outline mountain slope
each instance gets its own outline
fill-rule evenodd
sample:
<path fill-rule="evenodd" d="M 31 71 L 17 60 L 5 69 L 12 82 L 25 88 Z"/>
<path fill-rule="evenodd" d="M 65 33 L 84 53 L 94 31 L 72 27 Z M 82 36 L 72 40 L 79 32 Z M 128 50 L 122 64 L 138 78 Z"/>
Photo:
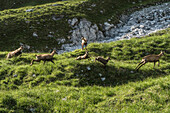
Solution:
<path fill-rule="evenodd" d="M 40 5 L 32 6 L 28 6 L 15 9 L 9 9 L 0 11 L 0 39 L 1 37 L 0 44 L 0 51 L 7 51 L 12 50 L 24 44 L 28 48 L 23 51 L 32 52 L 46 52 L 54 48 L 59 49 L 64 44 L 71 43 L 69 37 L 71 33 L 70 32 L 71 28 L 68 23 L 68 19 L 72 19 L 74 17 L 81 18 L 85 18 L 90 21 L 98 25 L 102 24 L 106 21 L 111 18 L 110 22 L 114 24 L 119 22 L 120 14 L 126 14 L 147 6 L 152 5 L 158 2 L 163 2 L 160 0 L 154 0 L 142 1 L 138 2 L 138 0 L 128 0 L 130 1 L 118 0 L 115 1 L 111 0 L 107 0 L 107 2 L 102 0 L 69 0 L 65 1 L 62 1 Z M 59 40 L 64 40 L 62 42 Z M 164 2 L 167 0 L 162 1 Z"/>
<path fill-rule="evenodd" d="M 0 113 L 7 113 L 11 112 L 18 113 L 33 112 L 42 113 L 47 112 L 66 113 L 81 112 L 96 113 L 100 112 L 105 113 L 109 113 L 113 112 L 120 113 L 125 112 L 130 113 L 135 112 L 150 112 L 169 113 L 170 90 L 170 38 L 170 28 L 139 38 L 133 38 L 129 40 L 123 40 L 107 43 L 92 43 L 88 44 L 87 48 L 90 58 L 81 60 L 75 60 L 75 58 L 85 53 L 85 50 L 78 49 L 74 51 L 66 53 L 53 55 L 55 64 L 48 62 L 45 64 L 37 62 L 30 66 L 31 60 L 36 58 L 35 55 L 45 53 L 36 53 L 41 51 L 46 52 L 54 48 L 58 49 L 62 44 L 58 44 L 59 39 L 66 39 L 65 43 L 69 43 L 68 36 L 69 36 L 70 26 L 68 26 L 68 19 L 73 17 L 82 18 L 86 18 L 98 25 L 104 22 L 112 15 L 116 15 L 111 21 L 116 24 L 119 19 L 118 14 L 126 13 L 125 10 L 130 8 L 134 11 L 144 6 L 155 4 L 152 2 L 164 2 L 164 0 L 153 0 L 137 2 L 139 0 L 131 0 L 125 1 L 121 0 L 117 1 L 109 0 L 106 2 L 102 0 L 69 0 L 65 1 L 33 6 L 29 6 L 22 4 L 28 7 L 17 6 L 21 8 L 19 8 L 0 11 L 0 93 Z M 143 66 L 137 71 L 134 69 L 144 56 L 151 54 L 159 54 L 161 51 L 165 51 L 165 56 L 160 57 L 160 66 L 156 65 L 154 70 L 153 63 L 148 63 Z M 21 57 L 16 57 L 6 60 L 6 56 L 8 52 L 19 47 L 21 43 L 31 47 L 29 50 L 25 49 Z M 99 62 L 95 62 L 95 57 L 100 56 L 104 58 L 110 57 L 111 59 L 105 67 Z M 104 15 L 98 14 L 101 10 L 104 11 Z M 143 5 L 141 7 L 137 7 L 138 3 Z M 111 10 L 113 5 L 114 12 Z M 92 7 L 92 11 L 88 10 Z M 34 53 L 29 53 L 31 51 Z"/>

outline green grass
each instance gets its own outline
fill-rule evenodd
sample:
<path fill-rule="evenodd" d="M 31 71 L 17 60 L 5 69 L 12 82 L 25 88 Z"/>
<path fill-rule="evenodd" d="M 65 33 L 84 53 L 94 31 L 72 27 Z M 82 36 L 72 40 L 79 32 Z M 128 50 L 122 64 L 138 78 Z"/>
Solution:
<path fill-rule="evenodd" d="M 51 3 L 41 4 L 47 2 L 40 0 L 35 1 L 35 7 L 34 4 L 32 1 L 26 1 L 22 4 L 26 7 L 22 7 L 22 5 L 18 4 L 18 8 L 14 9 L 7 9 L 0 12 L 0 39 L 1 37 L 0 44 L 0 51 L 10 51 L 20 46 L 20 43 L 28 45 L 31 47 L 29 50 L 25 49 L 24 52 L 35 52 L 39 51 L 44 52 L 49 52 L 49 50 L 54 48 L 59 49 L 63 44 L 67 43 L 71 43 L 67 36 L 71 36 L 69 31 L 72 29 L 68 24 L 68 19 L 71 19 L 75 17 L 79 19 L 85 18 L 93 23 L 99 26 L 110 19 L 112 24 L 118 23 L 121 14 L 126 14 L 150 5 L 153 5 L 158 2 L 164 2 L 167 0 L 149 0 L 145 1 L 137 2 L 139 0 L 127 0 L 129 1 L 121 0 L 107 0 L 107 2 L 102 0 L 74 0 L 60 1 Z M 20 0 L 16 0 L 12 2 L 5 2 L 4 7 L 10 8 L 10 4 L 15 3 Z M 59 39 L 65 39 L 65 42 L 59 44 Z M 32 33 L 37 33 L 39 37 L 34 37 Z M 29 9 L 33 9 L 33 12 L 25 12 Z M 60 19 L 56 21 L 52 19 L 53 17 Z M 59 4 L 59 6 L 52 6 L 55 4 Z M 26 3 L 31 4 L 33 5 L 26 5 Z M 97 5 L 94 8 L 93 5 L 95 4 Z M 99 27 L 100 31 L 103 28 Z M 52 35 L 52 38 L 47 36 Z M 137 4 L 133 4 L 134 1 Z M 103 11 L 102 14 L 99 12 Z M 128 8 L 130 10 L 127 12 Z M 89 12 L 89 8 L 91 9 Z M 53 1 L 55 0 L 50 0 Z"/>
<path fill-rule="evenodd" d="M 11 0 L 13 1 L 0 0 L 1 4 L 0 5 L 0 10 L 11 9 L 23 7 L 28 6 L 34 6 L 38 5 L 52 2 L 60 1 L 62 0 Z"/>
<path fill-rule="evenodd" d="M 136 112 L 158 112 L 169 113 L 169 100 L 170 95 L 169 91 L 170 85 L 169 83 L 170 79 L 170 59 L 169 61 L 170 53 L 170 30 L 168 29 L 140 38 L 133 38 L 130 40 L 125 40 L 114 42 L 100 44 L 96 43 L 89 44 L 87 48 L 90 54 L 90 58 L 82 60 L 75 60 L 76 57 L 85 53 L 85 50 L 75 50 L 75 51 L 54 56 L 55 60 L 54 59 L 55 64 L 48 62 L 43 66 L 43 62 L 37 63 L 35 62 L 33 66 L 29 66 L 31 60 L 35 58 L 35 53 L 23 53 L 22 58 L 18 57 L 7 60 L 5 58 L 8 52 L 4 51 L 0 52 L 0 112 L 31 112 L 32 109 L 35 112 L 64 112 L 62 113 L 83 112 L 97 113 L 100 112 L 104 113 L 107 112 L 129 112 L 127 113 Z M 153 63 L 148 63 L 141 67 L 139 71 L 135 71 L 135 68 L 140 61 L 142 57 L 148 54 L 159 54 L 162 49 L 166 52 L 165 56 L 161 57 L 160 63 L 160 67 L 156 66 L 153 70 Z M 98 62 L 94 62 L 95 56 L 110 57 L 111 59 L 105 68 Z"/>
<path fill-rule="evenodd" d="M 169 113 L 169 85 L 170 74 L 169 76 L 165 76 L 160 78 L 152 79 L 147 79 L 143 81 L 137 82 L 131 82 L 124 85 L 120 85 L 113 87 L 90 86 L 82 87 L 63 86 L 59 86 L 55 84 L 45 85 L 45 87 L 40 86 L 38 87 L 27 89 L 29 88 L 24 88 L 18 90 L 0 91 L 0 95 L 2 102 L 0 110 L 6 112 L 12 111 L 15 112 L 30 112 L 31 108 L 38 112 L 77 112 L 108 112 L 106 113 L 113 112 L 128 112 L 128 113 L 141 111 L 142 112 L 160 112 Z"/>
<path fill-rule="evenodd" d="M 110 19 L 113 24 L 118 22 L 120 14 L 127 14 L 126 10 L 131 9 L 128 13 L 138 10 L 143 7 L 153 5 L 158 2 L 164 2 L 167 0 L 150 0 L 138 2 L 135 0 L 107 0 L 107 2 L 102 0 L 69 0 L 61 2 L 45 1 L 40 0 L 34 1 L 30 0 L 28 1 L 24 0 L 22 4 L 16 2 L 21 0 L 15 0 L 7 2 L 2 1 L 0 5 L 2 5 L 0 13 L 0 56 L 0 113 L 25 113 L 29 112 L 44 113 L 44 112 L 69 113 L 77 112 L 84 113 L 109 113 L 116 112 L 120 113 L 125 112 L 129 113 L 144 112 L 168 113 L 170 108 L 169 107 L 170 95 L 169 91 L 170 87 L 170 28 L 158 32 L 141 38 L 133 38 L 129 40 L 125 40 L 107 43 L 90 43 L 87 48 L 90 55 L 90 59 L 79 60 L 75 60 L 76 57 L 85 53 L 85 50 L 75 50 L 75 51 L 54 56 L 55 65 L 48 61 L 44 66 L 42 61 L 39 63 L 35 62 L 33 66 L 30 66 L 31 60 L 35 58 L 35 54 L 44 54 L 37 51 L 48 52 L 54 47 L 58 49 L 63 44 L 58 44 L 57 39 L 63 38 L 67 39 L 65 43 L 70 43 L 67 38 L 71 29 L 68 24 L 67 20 L 76 16 L 79 19 L 86 18 L 93 23 L 101 24 Z M 160 60 L 160 67 L 156 66 L 153 70 L 153 63 L 148 63 L 141 67 L 138 72 L 134 69 L 143 57 L 149 54 L 159 54 L 161 50 L 166 52 L 165 56 L 162 56 Z M 24 50 L 22 57 L 16 57 L 6 60 L 6 56 L 8 52 L 17 48 L 18 48 L 20 43 L 26 44 L 31 46 L 30 50 Z M 100 62 L 94 62 L 95 56 L 101 56 L 105 58 L 109 57 L 111 58 L 105 69 Z M 63 17 L 57 21 L 52 20 L 52 16 Z M 38 38 L 31 36 L 35 31 L 38 35 Z M 14 2 L 18 3 L 12 9 L 10 7 Z M 52 32 L 53 37 L 47 37 L 50 32 Z M 33 12 L 26 12 L 27 9 L 33 9 Z M 57 6 L 51 6 L 56 3 L 61 5 Z M 92 7 L 92 4 L 96 4 L 96 7 Z M 33 50 L 36 53 L 28 53 Z M 99 13 L 102 9 L 103 14 Z M 88 11 L 90 7 L 92 11 Z"/>

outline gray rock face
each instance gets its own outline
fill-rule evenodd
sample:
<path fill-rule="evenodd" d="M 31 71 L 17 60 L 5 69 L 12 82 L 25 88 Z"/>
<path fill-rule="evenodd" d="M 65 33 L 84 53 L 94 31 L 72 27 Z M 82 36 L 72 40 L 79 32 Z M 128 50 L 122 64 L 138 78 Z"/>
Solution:
<path fill-rule="evenodd" d="M 88 43 L 93 42 L 107 42 L 125 39 L 129 39 L 133 37 L 141 37 L 149 34 L 158 30 L 163 29 L 170 27 L 170 2 L 160 5 L 154 6 L 147 8 L 141 9 L 143 10 L 137 11 L 135 12 L 130 15 L 122 15 L 120 19 L 120 23 L 116 25 L 114 25 L 108 22 L 104 22 L 103 27 L 103 32 L 99 30 L 98 26 L 97 25 L 90 22 L 85 19 L 79 20 L 75 18 L 68 20 L 68 21 L 70 25 L 73 29 L 74 30 L 70 31 L 72 33 L 71 38 L 70 40 L 74 43 L 70 44 L 67 44 L 62 46 L 62 51 L 58 52 L 60 53 L 68 51 L 70 51 L 81 48 L 81 37 L 83 36 L 87 38 L 88 39 Z"/>
<path fill-rule="evenodd" d="M 169 3 L 161 4 L 163 5 L 154 6 L 147 8 L 140 10 L 142 11 L 137 11 L 133 13 L 129 16 L 129 19 L 127 18 L 125 18 L 129 20 L 126 21 L 123 17 L 124 21 L 124 22 L 122 26 L 118 26 L 116 30 L 115 29 L 111 29 L 107 31 L 106 36 L 111 38 L 107 41 L 104 42 L 107 42 L 117 40 L 125 39 L 129 39 L 133 37 L 141 37 L 149 34 L 155 31 L 162 29 L 168 28 L 168 27 L 170 24 L 170 1 Z"/>
<path fill-rule="evenodd" d="M 61 49 L 63 50 L 58 52 L 61 53 L 65 51 L 70 51 L 74 50 L 78 48 L 81 48 L 81 38 L 84 37 L 88 40 L 88 44 L 90 42 L 94 42 L 98 40 L 103 40 L 105 38 L 102 31 L 99 31 L 99 29 L 97 25 L 95 24 L 93 24 L 85 19 L 80 20 L 80 23 L 79 20 L 77 18 L 73 18 L 73 19 L 68 20 L 68 22 L 73 29 L 72 31 L 69 31 L 73 34 L 70 37 L 70 42 L 71 40 L 72 44 L 64 44 Z"/>

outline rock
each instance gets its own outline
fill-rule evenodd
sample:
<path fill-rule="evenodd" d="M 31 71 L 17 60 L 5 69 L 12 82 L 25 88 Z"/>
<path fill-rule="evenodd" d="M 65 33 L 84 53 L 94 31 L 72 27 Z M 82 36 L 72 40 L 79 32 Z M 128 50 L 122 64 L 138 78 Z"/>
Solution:
<path fill-rule="evenodd" d="M 68 100 L 67 99 L 67 97 L 61 99 L 64 101 Z"/>
<path fill-rule="evenodd" d="M 120 21 L 121 20 L 123 22 L 127 22 L 129 18 L 129 16 L 127 15 L 121 15 Z"/>
<path fill-rule="evenodd" d="M 78 19 L 77 18 L 73 18 L 70 24 L 72 25 L 70 26 L 74 26 L 78 21 Z"/>
<path fill-rule="evenodd" d="M 102 80 L 103 81 L 107 78 L 104 77 L 100 79 Z"/>
<path fill-rule="evenodd" d="M 14 75 L 13 76 L 13 77 L 17 77 L 17 74 L 16 74 Z"/>
<path fill-rule="evenodd" d="M 100 74 L 99 72 L 99 76 L 102 76 L 101 72 Z"/>
<path fill-rule="evenodd" d="M 57 15 L 53 16 L 52 15 L 52 19 L 55 21 L 56 21 L 60 20 L 64 18 L 64 15 L 56 16 Z"/>
<path fill-rule="evenodd" d="M 54 4 L 51 6 L 63 6 L 65 4 Z"/>
<path fill-rule="evenodd" d="M 82 19 L 79 24 L 79 28 L 81 29 L 85 27 L 84 26 L 90 27 L 91 26 L 91 22 L 87 21 L 86 19 Z"/>
<path fill-rule="evenodd" d="M 98 31 L 98 28 L 96 24 L 95 24 L 91 26 L 91 28 L 97 31 Z"/>
<path fill-rule="evenodd" d="M 169 17 L 170 11 L 170 4 L 168 1 L 168 3 L 160 5 L 154 6 L 148 7 L 150 8 L 145 8 L 139 11 L 137 11 L 129 15 L 122 15 L 120 19 L 119 24 L 115 25 L 111 23 L 110 23 L 113 18 L 112 17 L 102 24 L 98 24 L 102 30 L 103 31 L 100 31 L 97 25 L 85 19 L 78 20 L 77 18 L 69 19 L 68 22 L 73 29 L 70 31 L 71 35 L 71 39 L 70 40 L 74 43 L 70 44 L 69 44 L 64 47 L 64 45 L 61 46 L 67 50 L 65 51 L 70 51 L 72 50 L 81 48 L 81 37 L 83 36 L 87 38 L 88 39 L 88 43 L 96 41 L 103 42 L 107 42 L 114 41 L 122 39 L 129 39 L 133 37 L 139 37 L 147 35 L 151 32 L 155 31 L 155 30 L 167 28 L 170 24 L 170 15 Z M 95 7 L 97 6 L 92 4 L 91 7 Z M 105 11 L 101 10 L 101 14 Z"/>
<path fill-rule="evenodd" d="M 144 25 L 142 25 L 138 26 L 143 29 L 144 27 Z"/>
<path fill-rule="evenodd" d="M 31 75 L 34 77 L 36 77 L 36 74 Z"/>
<path fill-rule="evenodd" d="M 91 11 L 92 9 L 91 8 L 87 8 L 87 10 Z"/>
<path fill-rule="evenodd" d="M 128 21 L 127 25 L 129 26 L 134 25 L 137 23 L 134 21 Z"/>
<path fill-rule="evenodd" d="M 50 34 L 49 33 L 47 37 L 51 38 L 55 37 L 54 36 Z"/>
<path fill-rule="evenodd" d="M 90 31 L 89 38 L 92 39 L 96 40 L 97 36 L 96 34 L 96 30 L 92 28 L 90 28 Z"/>
<path fill-rule="evenodd" d="M 96 4 L 93 4 L 90 6 L 95 7 L 96 7 Z"/>
<path fill-rule="evenodd" d="M 90 65 L 89 67 L 88 65 L 87 70 L 91 70 Z"/>
<path fill-rule="evenodd" d="M 97 33 L 97 39 L 104 39 L 105 37 L 103 34 L 103 32 L 99 31 Z"/>
<path fill-rule="evenodd" d="M 34 32 L 33 35 L 34 37 L 38 37 L 37 33 Z"/>
<path fill-rule="evenodd" d="M 34 113 L 35 112 L 35 108 L 30 108 L 31 113 Z"/>
<path fill-rule="evenodd" d="M 35 10 L 31 9 L 27 9 L 26 12 L 33 12 Z"/>
<path fill-rule="evenodd" d="M 29 21 L 24 21 L 29 24 L 31 22 Z"/>
<path fill-rule="evenodd" d="M 109 22 L 105 22 L 104 25 L 104 30 L 106 31 L 112 28 L 113 27 L 115 26 L 112 24 L 107 23 Z"/>
<path fill-rule="evenodd" d="M 24 47 L 25 48 L 29 50 L 31 47 L 30 46 L 25 44 Z"/>

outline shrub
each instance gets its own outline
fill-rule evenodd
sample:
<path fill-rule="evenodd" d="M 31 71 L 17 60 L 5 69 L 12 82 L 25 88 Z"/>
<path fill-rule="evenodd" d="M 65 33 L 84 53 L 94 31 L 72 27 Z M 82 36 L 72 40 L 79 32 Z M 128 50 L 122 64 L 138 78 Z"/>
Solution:
<path fill-rule="evenodd" d="M 2 104 L 9 109 L 11 109 L 15 108 L 15 107 L 17 104 L 17 100 L 12 97 L 11 95 L 8 95 L 4 97 L 2 101 Z"/>
<path fill-rule="evenodd" d="M 57 79 L 56 76 L 50 75 L 48 75 L 47 78 L 46 82 L 48 83 L 53 82 Z"/>
<path fill-rule="evenodd" d="M 21 98 L 18 100 L 17 109 L 22 110 L 27 113 L 30 112 L 34 112 L 36 109 L 38 105 L 38 104 L 35 99 L 29 98 Z"/>
<path fill-rule="evenodd" d="M 62 71 L 58 70 L 54 70 L 52 73 L 52 75 L 57 76 L 55 77 L 60 78 L 64 77 L 64 73 Z"/>
<path fill-rule="evenodd" d="M 18 78 L 14 78 L 13 80 L 12 78 L 12 83 L 14 83 L 16 85 L 21 85 L 22 83 L 22 81 Z"/>

